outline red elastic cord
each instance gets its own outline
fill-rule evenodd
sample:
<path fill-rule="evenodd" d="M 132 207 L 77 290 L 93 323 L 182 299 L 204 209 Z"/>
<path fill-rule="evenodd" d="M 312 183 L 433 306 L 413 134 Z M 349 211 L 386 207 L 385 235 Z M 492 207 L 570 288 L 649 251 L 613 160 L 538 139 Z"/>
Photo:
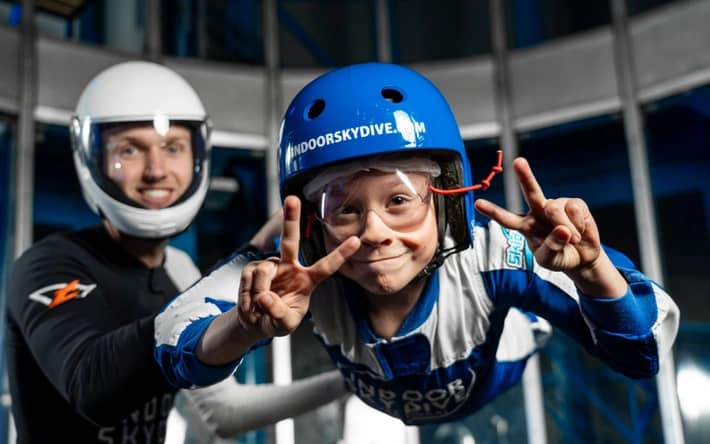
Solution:
<path fill-rule="evenodd" d="M 503 171 L 502 164 L 502 150 L 497 150 L 497 164 L 493 166 L 488 176 L 478 184 L 467 187 L 450 189 L 442 189 L 436 188 L 430 185 L 430 190 L 437 194 L 446 195 L 456 194 L 479 190 L 487 190 L 490 186 L 491 181 L 495 175 Z"/>
<path fill-rule="evenodd" d="M 317 219 L 315 213 L 310 213 L 307 217 L 305 236 L 306 239 L 310 239 L 311 235 L 313 222 Z"/>

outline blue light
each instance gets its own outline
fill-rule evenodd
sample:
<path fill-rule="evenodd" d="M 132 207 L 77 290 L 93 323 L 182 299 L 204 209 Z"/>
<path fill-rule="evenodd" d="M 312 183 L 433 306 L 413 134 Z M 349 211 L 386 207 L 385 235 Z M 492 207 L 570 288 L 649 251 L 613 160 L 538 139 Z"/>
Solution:
<path fill-rule="evenodd" d="M 14 4 L 12 4 L 10 9 L 10 13 L 8 17 L 8 24 L 11 26 L 16 26 L 20 24 L 22 13 L 22 9 L 20 5 Z"/>

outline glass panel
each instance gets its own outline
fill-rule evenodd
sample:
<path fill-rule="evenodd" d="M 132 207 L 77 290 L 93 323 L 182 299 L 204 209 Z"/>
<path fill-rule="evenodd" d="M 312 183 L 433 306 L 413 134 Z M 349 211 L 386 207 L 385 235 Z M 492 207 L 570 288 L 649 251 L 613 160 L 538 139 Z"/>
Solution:
<path fill-rule="evenodd" d="M 658 219 L 658 228 L 664 268 L 664 284 L 680 307 L 681 317 L 681 332 L 675 344 L 678 391 L 686 441 L 690 443 L 706 442 L 710 436 L 709 421 L 710 405 L 705 397 L 700 400 L 691 394 L 705 393 L 703 384 L 708 384 L 709 358 L 706 341 L 710 330 L 710 306 L 707 299 L 710 294 L 710 277 L 707 272 L 708 256 L 710 249 L 710 157 L 710 85 L 673 97 L 664 99 L 645 107 L 644 114 L 647 129 L 651 176 Z"/>
<path fill-rule="evenodd" d="M 13 142 L 13 133 L 10 120 L 4 116 L 0 115 L 0 286 L 4 282 L 3 278 L 5 275 L 6 265 L 9 265 L 12 255 L 10 239 L 12 235 L 9 231 L 12 225 L 11 191 L 13 187 L 11 182 L 13 179 L 11 172 L 11 165 Z M 2 293 L 3 285 L 0 289 L 0 293 Z"/>
<path fill-rule="evenodd" d="M 433 2 L 425 0 L 392 0 L 390 3 L 392 43 L 393 47 L 393 61 L 405 64 L 421 61 L 462 58 L 491 52 L 489 1 L 454 0 L 443 2 Z"/>
<path fill-rule="evenodd" d="M 710 247 L 710 155 L 710 85 L 679 96 L 662 100 L 645 108 L 645 118 L 647 126 L 651 176 L 655 201 L 659 219 L 658 228 L 664 262 L 664 282 L 678 304 L 684 321 L 710 321 L 710 306 L 707 302 L 707 296 L 710 292 L 710 278 L 707 272 L 707 260 Z"/>
<path fill-rule="evenodd" d="M 12 124 L 9 118 L 0 115 L 0 343 L 4 343 L 5 321 L 5 300 L 6 282 L 13 255 L 12 235 L 10 231 L 13 224 L 12 192 L 13 186 L 11 182 L 13 178 L 11 162 L 14 137 Z M 8 425 L 9 411 L 7 403 L 3 403 L 0 407 L 0 437 L 8 436 Z M 5 348 L 0 349 L 0 375 L 5 375 Z M 3 377 L 2 390 L 3 397 L 9 396 L 9 390 L 6 386 L 7 378 Z M 4 443 L 6 439 L 0 438 L 0 443 Z"/>
<path fill-rule="evenodd" d="M 0 23 L 4 25 L 15 26 L 19 23 L 19 6 L 12 4 L 10 0 L 0 0 Z"/>
<path fill-rule="evenodd" d="M 39 1 L 35 17 L 37 30 L 40 35 L 60 39 L 64 39 L 105 46 L 109 48 L 136 54 L 141 54 L 143 47 L 145 4 L 145 0 L 123 0 L 119 2 L 103 0 L 86 0 L 78 8 L 66 3 L 56 2 L 48 2 L 45 8 Z M 0 0 L 0 20 L 11 26 L 18 26 L 21 15 L 21 6 L 16 2 L 12 4 L 6 0 Z"/>
<path fill-rule="evenodd" d="M 284 0 L 279 3 L 278 11 L 281 64 L 286 67 L 332 67 L 361 62 L 376 60 L 376 43 L 373 2 L 352 0 L 335 2 L 326 0 Z"/>
<path fill-rule="evenodd" d="M 472 171 L 472 180 L 474 184 L 478 183 L 489 175 L 492 167 L 496 164 L 497 158 L 496 152 L 500 149 L 499 143 L 499 139 L 494 138 L 466 141 L 465 145 Z M 482 198 L 491 201 L 501 206 L 505 206 L 504 182 L 502 174 L 499 174 L 494 177 L 488 190 L 480 190 L 475 192 L 474 198 Z M 484 220 L 488 218 L 477 213 L 475 218 Z"/>
<path fill-rule="evenodd" d="M 673 3 L 678 3 L 692 1 L 696 0 L 626 0 L 627 12 L 629 16 L 640 14 L 649 11 L 651 11 L 656 8 Z"/>
<path fill-rule="evenodd" d="M 627 254 L 638 265 L 639 257 L 631 184 L 623 123 L 616 115 L 581 121 L 520 135 L 520 151 L 529 161 L 547 197 L 579 197 L 586 201 L 598 225 L 603 243 Z M 545 405 L 547 414 L 547 432 L 552 442 L 576 442 L 581 435 L 589 442 L 663 442 L 654 379 L 635 381 L 613 372 L 599 360 L 586 353 L 581 347 L 557 329 L 551 341 L 541 354 L 541 360 Z"/>
<path fill-rule="evenodd" d="M 537 45 L 550 40 L 608 25 L 611 23 L 610 1 L 603 1 L 581 2 L 574 0 L 505 0 L 509 39 L 509 48 L 523 48 Z"/>
<path fill-rule="evenodd" d="M 190 0 L 162 0 L 161 9 L 163 54 L 183 57 L 197 57 L 202 59 L 253 64 L 264 64 L 262 21 L 262 2 L 251 0 L 237 0 L 233 1 L 215 0 L 206 1 Z"/>
<path fill-rule="evenodd" d="M 213 147 L 211 159 L 211 169 L 212 183 L 204 204 L 194 223 L 199 241 L 197 253 L 199 269 L 207 270 L 231 254 L 234 250 L 247 241 L 265 222 L 268 212 L 266 197 L 265 157 L 264 152 L 244 149 Z"/>
<path fill-rule="evenodd" d="M 684 321 L 681 325 L 675 349 L 677 376 L 677 388 L 684 428 L 685 442 L 689 444 L 697 444 L 706 443 L 710 437 L 710 403 L 706 395 L 710 390 L 710 349 L 706 346 L 710 340 L 710 324 L 703 322 Z"/>
<path fill-rule="evenodd" d="M 496 443 L 527 443 L 527 434 L 522 385 L 518 384 L 502 394 L 494 400 L 475 413 L 460 421 L 428 425 L 419 427 L 421 443 L 441 444 Z"/>
<path fill-rule="evenodd" d="M 33 237 L 34 242 L 56 231 L 73 229 L 85 227 L 98 223 L 99 219 L 89 208 L 83 198 L 73 162 L 69 132 L 66 126 L 37 123 L 36 129 L 34 193 L 33 216 L 34 220 Z"/>

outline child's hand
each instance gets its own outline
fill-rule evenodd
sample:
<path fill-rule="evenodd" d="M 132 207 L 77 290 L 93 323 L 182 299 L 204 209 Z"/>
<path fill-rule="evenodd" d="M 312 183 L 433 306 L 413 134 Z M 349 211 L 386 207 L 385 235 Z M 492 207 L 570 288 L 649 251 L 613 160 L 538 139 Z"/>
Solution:
<path fill-rule="evenodd" d="M 296 329 L 307 312 L 311 293 L 317 285 L 337 271 L 342 265 L 361 246 L 358 237 L 352 237 L 343 242 L 340 246 L 311 266 L 305 267 L 298 262 L 298 250 L 300 239 L 300 218 L 301 202 L 296 196 L 288 196 L 284 202 L 284 217 L 281 244 L 281 258 L 274 257 L 267 260 L 250 262 L 244 269 L 241 278 L 239 294 L 239 321 L 246 330 L 269 337 L 286 335 Z"/>
<path fill-rule="evenodd" d="M 546 199 L 540 186 L 536 180 L 528 163 L 524 158 L 518 158 L 512 163 L 530 211 L 524 216 L 515 214 L 488 201 L 480 199 L 476 201 L 475 206 L 478 211 L 510 229 L 516 230 L 525 236 L 538 263 L 549 269 L 570 272 L 581 272 L 585 269 L 593 267 L 600 256 L 602 250 L 597 226 L 585 202 L 577 198 L 568 198 Z"/>

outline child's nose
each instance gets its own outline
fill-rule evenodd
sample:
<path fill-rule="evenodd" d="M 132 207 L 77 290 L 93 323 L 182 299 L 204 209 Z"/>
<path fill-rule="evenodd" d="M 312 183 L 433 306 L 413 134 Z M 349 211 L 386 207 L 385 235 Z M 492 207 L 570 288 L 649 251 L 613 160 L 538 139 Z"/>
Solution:
<path fill-rule="evenodd" d="M 363 243 L 374 245 L 388 244 L 392 242 L 392 231 L 382 218 L 373 210 L 370 210 L 364 215 L 364 219 L 360 238 Z"/>

